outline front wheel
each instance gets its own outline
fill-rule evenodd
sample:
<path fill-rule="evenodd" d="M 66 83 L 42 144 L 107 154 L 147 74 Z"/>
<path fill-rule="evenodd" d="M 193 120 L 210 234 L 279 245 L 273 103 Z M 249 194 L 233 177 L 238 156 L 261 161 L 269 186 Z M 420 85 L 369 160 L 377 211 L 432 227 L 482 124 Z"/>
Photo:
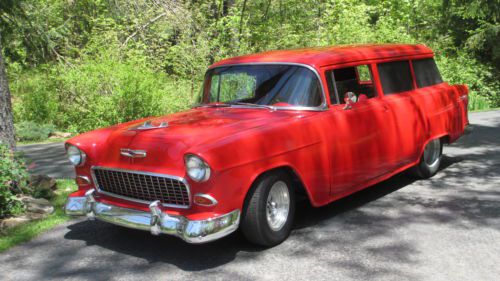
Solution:
<path fill-rule="evenodd" d="M 434 139 L 429 142 L 426 146 L 423 154 L 418 164 L 411 169 L 413 175 L 419 178 L 429 178 L 435 175 L 439 168 L 441 161 L 442 157 L 443 143 L 440 139 Z"/>
<path fill-rule="evenodd" d="M 280 171 L 276 171 L 265 175 L 256 182 L 248 195 L 242 216 L 241 228 L 244 235 L 250 242 L 264 246 L 273 246 L 282 242 L 287 238 L 291 231 L 295 210 L 295 195 L 291 180 L 287 173 Z"/>

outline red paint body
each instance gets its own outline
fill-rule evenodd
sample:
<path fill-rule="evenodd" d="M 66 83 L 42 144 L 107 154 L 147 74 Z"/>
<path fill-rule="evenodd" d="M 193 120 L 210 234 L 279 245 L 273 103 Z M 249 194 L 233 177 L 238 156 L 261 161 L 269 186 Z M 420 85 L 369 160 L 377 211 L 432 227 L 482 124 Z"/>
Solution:
<path fill-rule="evenodd" d="M 151 172 L 178 176 L 188 179 L 192 194 L 203 193 L 213 196 L 219 203 L 214 206 L 198 206 L 194 204 L 188 209 L 166 208 L 167 213 L 183 215 L 190 219 L 204 219 L 242 208 L 246 194 L 258 176 L 272 169 L 286 167 L 292 171 L 302 183 L 313 206 L 321 206 L 383 180 L 417 163 L 427 142 L 435 138 L 445 137 L 450 144 L 462 135 L 467 124 L 467 87 L 463 85 L 449 85 L 445 83 L 384 97 L 377 73 L 373 71 L 374 85 L 379 96 L 353 105 L 352 109 L 346 111 L 343 104 L 330 104 L 330 99 L 326 98 L 327 108 L 319 111 L 284 110 L 273 111 L 255 108 L 196 108 L 187 111 L 151 119 L 154 123 L 168 120 L 169 127 L 142 131 L 130 131 L 130 127 L 141 123 L 148 119 L 139 120 L 86 133 L 67 141 L 83 150 L 88 155 L 85 165 L 76 168 L 77 175 L 90 176 L 91 165 Z M 423 45 L 363 45 L 269 52 L 232 58 L 213 64 L 211 68 L 229 64 L 254 63 L 294 63 L 307 65 L 316 70 L 320 77 L 325 95 L 330 96 L 324 71 L 342 67 L 391 61 L 434 57 L 432 51 Z M 184 156 L 189 153 L 199 155 L 211 166 L 212 174 L 208 181 L 201 183 L 193 182 L 186 174 Z M 147 205 L 101 195 L 96 199 L 128 208 L 148 210 Z M 120 148 L 147 150 L 147 158 L 128 158 L 120 155 Z M 92 188 L 93 184 L 86 186 L 80 186 L 80 190 L 70 196 L 82 196 L 87 189 Z"/>

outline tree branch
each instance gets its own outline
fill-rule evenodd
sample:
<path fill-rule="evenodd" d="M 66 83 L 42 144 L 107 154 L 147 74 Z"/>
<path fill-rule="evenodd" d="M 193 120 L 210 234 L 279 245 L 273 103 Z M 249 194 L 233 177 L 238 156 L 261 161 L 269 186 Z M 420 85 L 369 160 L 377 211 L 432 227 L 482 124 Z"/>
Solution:
<path fill-rule="evenodd" d="M 127 37 L 125 41 L 123 42 L 122 47 L 124 47 L 127 45 L 128 41 L 135 37 L 139 32 L 144 30 L 145 29 L 150 25 L 154 23 L 163 17 L 167 15 L 167 14 L 168 13 L 164 12 L 153 18 L 146 23 L 141 26 L 135 31 Z"/>

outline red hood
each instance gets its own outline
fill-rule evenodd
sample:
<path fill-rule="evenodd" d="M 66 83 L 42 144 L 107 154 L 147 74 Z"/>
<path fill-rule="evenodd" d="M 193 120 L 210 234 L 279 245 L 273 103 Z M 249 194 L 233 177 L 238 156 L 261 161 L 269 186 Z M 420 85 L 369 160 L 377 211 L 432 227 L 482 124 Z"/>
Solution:
<path fill-rule="evenodd" d="M 264 109 L 210 108 L 199 108 L 160 117 L 144 119 L 137 122 L 133 122 L 120 125 L 117 128 L 107 141 L 112 141 L 116 138 L 126 138 L 130 140 L 129 146 L 140 145 L 145 142 L 168 143 L 176 142 L 190 147 L 235 134 L 235 133 L 263 126 L 278 119 L 289 118 L 292 114 L 281 111 L 271 111 Z M 136 128 L 146 122 L 151 122 L 151 125 L 157 127 L 152 129 L 140 130 Z M 159 127 L 163 123 L 165 127 Z"/>
<path fill-rule="evenodd" d="M 183 171 L 183 156 L 189 150 L 216 141 L 221 141 L 238 133 L 277 122 L 282 119 L 297 117 L 308 113 L 304 112 L 280 111 L 271 111 L 266 109 L 216 108 L 195 108 L 187 111 L 160 117 L 143 119 L 91 132 L 77 137 L 68 142 L 79 145 L 90 154 L 89 159 L 91 165 L 138 169 L 137 166 L 144 166 L 144 170 L 153 172 L 161 168 L 164 172 L 166 166 L 171 167 L 173 173 Z M 147 158 L 131 158 L 120 155 L 120 149 L 147 150 Z M 163 121 L 166 127 L 141 130 L 136 128 L 147 121 L 150 121 L 152 126 L 159 126 Z M 280 121 L 280 123 L 286 124 L 286 122 Z M 95 156 L 91 155 L 94 150 Z"/>

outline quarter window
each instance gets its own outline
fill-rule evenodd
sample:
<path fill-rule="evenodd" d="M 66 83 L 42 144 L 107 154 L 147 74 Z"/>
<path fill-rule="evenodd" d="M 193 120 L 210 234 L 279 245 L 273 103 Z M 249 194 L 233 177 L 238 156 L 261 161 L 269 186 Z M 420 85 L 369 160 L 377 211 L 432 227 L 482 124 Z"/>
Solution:
<path fill-rule="evenodd" d="M 413 88 L 412 75 L 411 76 L 410 66 L 408 61 L 398 61 L 394 62 L 381 63 L 377 65 L 377 66 L 383 90 L 385 95 L 389 95 L 412 90 Z"/>
<path fill-rule="evenodd" d="M 372 80 L 370 71 L 368 65 L 359 65 L 361 66 L 357 66 L 356 69 L 358 74 L 358 78 L 359 82 L 366 83 L 372 83 Z"/>
<path fill-rule="evenodd" d="M 415 74 L 416 83 L 419 88 L 430 86 L 442 83 L 443 81 L 440 74 L 434 59 L 429 58 L 427 59 L 416 60 L 412 61 Z"/>

